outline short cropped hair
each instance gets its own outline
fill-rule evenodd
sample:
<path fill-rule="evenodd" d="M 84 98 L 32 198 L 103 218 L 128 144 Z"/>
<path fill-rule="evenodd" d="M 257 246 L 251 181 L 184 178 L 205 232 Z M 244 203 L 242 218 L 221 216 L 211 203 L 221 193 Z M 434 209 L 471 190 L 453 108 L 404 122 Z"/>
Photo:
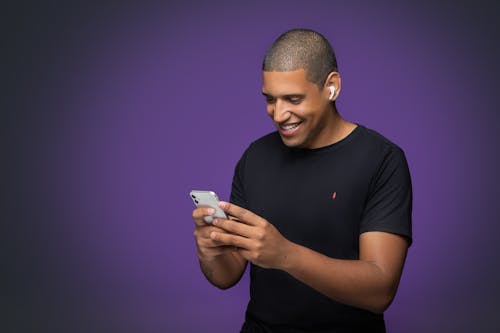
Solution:
<path fill-rule="evenodd" d="M 330 72 L 338 71 L 336 58 L 332 47 L 328 40 L 318 32 L 308 29 L 293 29 L 286 32 L 277 38 L 265 55 L 262 67 L 262 71 L 292 71 L 302 69 L 306 71 L 307 80 L 315 84 L 321 89 Z"/>

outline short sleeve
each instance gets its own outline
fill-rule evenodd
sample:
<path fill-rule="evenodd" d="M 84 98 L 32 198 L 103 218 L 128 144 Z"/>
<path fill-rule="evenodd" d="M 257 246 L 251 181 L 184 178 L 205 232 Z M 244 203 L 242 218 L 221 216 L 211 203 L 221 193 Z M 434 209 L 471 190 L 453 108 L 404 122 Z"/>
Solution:
<path fill-rule="evenodd" d="M 412 242 L 412 223 L 411 219 L 412 205 L 412 190 L 411 179 L 407 162 L 403 151 L 396 146 L 392 146 L 384 156 L 377 171 L 372 179 L 368 196 L 360 228 L 360 233 L 371 231 L 379 231 L 397 234 L 407 238 L 409 247 Z"/>
<path fill-rule="evenodd" d="M 236 165 L 233 177 L 230 198 L 230 202 L 243 208 L 248 209 L 247 204 L 245 193 L 244 179 L 245 175 L 245 167 L 247 155 L 247 150 L 245 152 Z"/>

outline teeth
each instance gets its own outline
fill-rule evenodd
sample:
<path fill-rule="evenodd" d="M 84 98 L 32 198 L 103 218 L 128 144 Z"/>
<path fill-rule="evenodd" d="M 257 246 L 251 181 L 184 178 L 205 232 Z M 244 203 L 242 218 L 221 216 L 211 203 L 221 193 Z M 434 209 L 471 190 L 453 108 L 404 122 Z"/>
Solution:
<path fill-rule="evenodd" d="M 281 128 L 285 130 L 290 130 L 295 128 L 301 123 L 295 123 L 297 124 L 285 125 L 281 125 Z"/>

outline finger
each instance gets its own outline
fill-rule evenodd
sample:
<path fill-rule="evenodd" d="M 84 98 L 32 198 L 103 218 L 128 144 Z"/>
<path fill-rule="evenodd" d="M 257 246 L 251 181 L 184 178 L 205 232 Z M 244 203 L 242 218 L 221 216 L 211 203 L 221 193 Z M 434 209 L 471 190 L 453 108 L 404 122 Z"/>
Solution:
<path fill-rule="evenodd" d="M 226 234 L 226 231 L 225 231 L 221 229 L 217 230 L 214 230 L 208 231 L 208 234 L 205 230 L 201 233 L 195 233 L 195 242 L 198 248 L 214 248 L 226 246 L 231 245 L 220 241 L 221 240 L 213 239 L 212 237 L 212 233 L 222 234 Z"/>
<path fill-rule="evenodd" d="M 222 233 L 226 233 L 226 231 L 222 229 L 212 225 L 205 224 L 201 226 L 196 226 L 194 231 L 193 234 L 195 238 L 200 239 L 211 239 L 210 237 L 210 233 L 214 231 Z"/>
<path fill-rule="evenodd" d="M 215 232 L 211 232 L 210 237 L 213 240 L 222 244 L 235 246 L 235 247 L 247 249 L 250 248 L 251 244 L 251 240 L 247 238 L 240 236 L 227 233 L 221 233 L 217 232 L 213 231 Z"/>
<path fill-rule="evenodd" d="M 252 252 L 248 250 L 240 248 L 237 248 L 237 250 L 244 259 L 248 261 L 253 262 Z"/>
<path fill-rule="evenodd" d="M 203 219 L 206 217 L 212 217 L 213 214 L 215 214 L 215 209 L 210 207 L 200 207 L 193 210 L 192 215 L 193 219 L 197 225 L 202 226 L 202 225 L 206 225 L 208 223 Z"/>
<path fill-rule="evenodd" d="M 234 217 L 247 224 L 254 225 L 259 225 L 261 218 L 257 215 L 248 210 L 245 209 L 233 204 L 224 201 L 220 201 L 218 206 L 228 214 Z"/>
<path fill-rule="evenodd" d="M 209 238 L 210 239 L 200 239 L 198 242 L 198 247 L 202 248 L 211 249 L 229 247 L 227 246 L 235 248 L 234 247 L 234 246 L 223 243 Z"/>
<path fill-rule="evenodd" d="M 204 258 L 204 259 L 217 257 L 218 256 L 229 253 L 238 251 L 237 247 L 231 246 L 221 246 L 223 247 L 212 248 L 198 249 L 198 254 L 199 258 Z"/>
<path fill-rule="evenodd" d="M 201 218 L 204 216 L 210 216 L 214 214 L 215 214 L 215 209 L 211 207 L 197 207 L 199 208 L 194 209 L 192 214 L 193 218 Z"/>
<path fill-rule="evenodd" d="M 230 233 L 239 235 L 248 238 L 252 238 L 253 231 L 255 227 L 239 222 L 231 220 L 219 218 L 215 219 L 214 218 L 213 225 L 214 225 Z"/>

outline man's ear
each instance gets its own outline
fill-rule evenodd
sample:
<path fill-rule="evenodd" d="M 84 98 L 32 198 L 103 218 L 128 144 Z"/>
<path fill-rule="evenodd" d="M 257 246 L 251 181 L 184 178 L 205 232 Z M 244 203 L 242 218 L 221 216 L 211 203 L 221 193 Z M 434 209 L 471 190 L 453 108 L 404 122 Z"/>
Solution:
<path fill-rule="evenodd" d="M 341 88 L 341 78 L 339 73 L 337 72 L 330 72 L 325 81 L 324 87 L 323 90 L 327 97 L 330 101 L 335 101 L 336 99 L 339 95 Z"/>

